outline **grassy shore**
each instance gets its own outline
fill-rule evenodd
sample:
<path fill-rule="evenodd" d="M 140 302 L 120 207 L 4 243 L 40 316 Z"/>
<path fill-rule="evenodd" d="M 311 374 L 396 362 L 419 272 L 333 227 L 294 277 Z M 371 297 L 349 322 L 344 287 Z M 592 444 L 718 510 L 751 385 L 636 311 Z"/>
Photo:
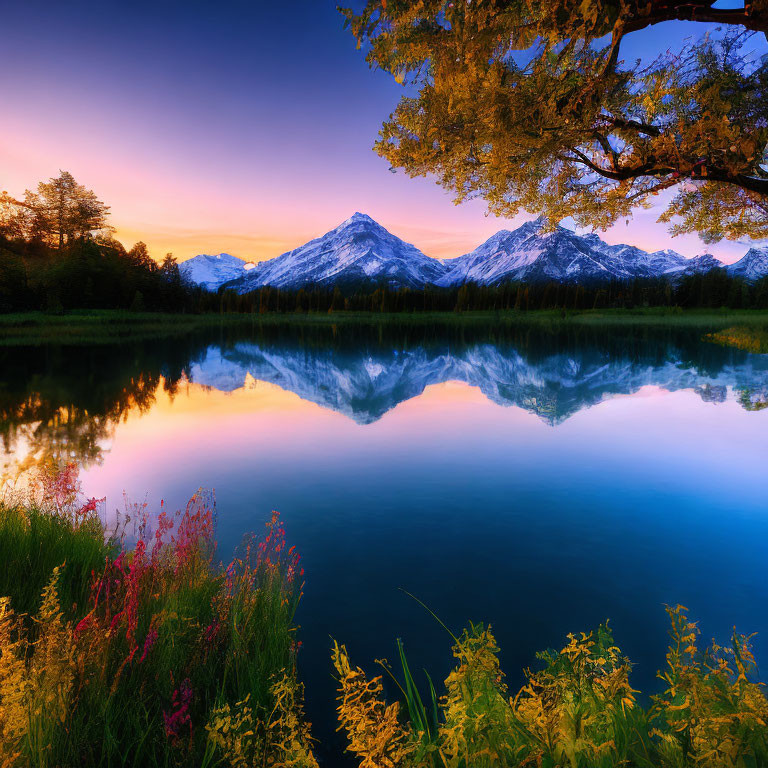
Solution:
<path fill-rule="evenodd" d="M 225 569 L 215 562 L 214 509 L 211 496 L 199 492 L 183 512 L 150 518 L 141 507 L 130 511 L 137 525 L 134 539 L 123 526 L 108 531 L 98 513 L 98 503 L 80 498 L 75 468 L 68 466 L 62 471 L 46 471 L 36 478 L 33 492 L 23 499 L 0 499 L 0 765 L 4 768 L 65 768 L 107 766 L 288 766 L 316 768 L 302 711 L 302 691 L 296 677 L 296 643 L 293 617 L 301 590 L 301 572 L 296 554 L 285 546 L 284 530 L 275 516 L 264 539 L 254 542 Z"/>
<path fill-rule="evenodd" d="M 648 308 L 635 310 L 533 311 L 528 312 L 514 311 L 391 313 L 343 312 L 327 313 L 218 314 L 182 315 L 156 313 L 134 313 L 116 310 L 74 311 L 55 315 L 38 312 L 0 315 L 0 345 L 31 345 L 51 342 L 77 344 L 118 342 L 122 340 L 185 335 L 199 330 L 220 327 L 244 328 L 273 325 L 311 326 L 341 324 L 380 325 L 384 324 L 489 325 L 558 325 L 563 323 L 592 326 L 654 326 L 699 327 L 712 331 L 733 326 L 768 326 L 768 311 L 744 310 L 680 310 L 676 308 Z"/>

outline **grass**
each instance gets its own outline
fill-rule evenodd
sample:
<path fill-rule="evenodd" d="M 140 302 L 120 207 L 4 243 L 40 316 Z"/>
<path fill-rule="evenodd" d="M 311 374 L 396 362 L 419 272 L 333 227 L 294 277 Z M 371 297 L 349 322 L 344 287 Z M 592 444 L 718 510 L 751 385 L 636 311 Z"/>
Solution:
<path fill-rule="evenodd" d="M 53 342 L 71 344 L 103 344 L 127 340 L 185 335 L 198 330 L 220 327 L 256 328 L 270 325 L 329 326 L 340 324 L 381 325 L 415 324 L 458 325 L 472 324 L 511 325 L 553 325 L 568 324 L 588 326 L 667 326 L 717 329 L 735 325 L 768 326 L 768 311 L 748 310 L 685 310 L 661 307 L 657 308 L 570 311 L 546 310 L 525 312 L 512 310 L 463 312 L 379 313 L 364 312 L 247 314 L 191 314 L 135 313 L 119 310 L 77 310 L 58 315 L 35 312 L 0 315 L 0 346 L 39 344 Z"/>
<path fill-rule="evenodd" d="M 109 532 L 99 517 L 97 501 L 82 501 L 73 467 L 58 472 L 49 471 L 36 478 L 31 496 L 6 500 L 0 507 L 0 714 L 0 764 L 5 768 L 63 768 L 67 766 L 178 766 L 291 765 L 310 768 L 316 766 L 302 712 L 302 690 L 296 678 L 294 613 L 300 594 L 302 573 L 295 552 L 286 548 L 284 531 L 276 515 L 269 523 L 266 539 L 252 541 L 226 569 L 216 564 L 214 538 L 215 513 L 211 497 L 199 492 L 183 512 L 170 516 L 164 510 L 154 522 L 139 509 L 137 539 L 130 546 L 125 526 Z"/>

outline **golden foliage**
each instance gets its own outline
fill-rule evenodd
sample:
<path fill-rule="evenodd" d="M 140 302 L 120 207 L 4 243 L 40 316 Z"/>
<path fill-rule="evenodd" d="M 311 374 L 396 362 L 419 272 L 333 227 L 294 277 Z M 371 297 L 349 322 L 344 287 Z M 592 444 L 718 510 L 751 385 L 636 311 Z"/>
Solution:
<path fill-rule="evenodd" d="M 514 700 L 515 714 L 539 748 L 532 750 L 538 760 L 545 754 L 551 754 L 556 761 L 575 766 L 592 764 L 616 751 L 616 729 L 617 715 L 624 715 L 635 706 L 635 692 L 629 684 L 630 665 L 614 644 L 607 627 L 602 627 L 596 632 L 568 636 L 569 642 L 558 654 L 547 652 L 538 655 L 548 663 L 544 670 L 534 673 L 528 672 L 528 681 Z"/>
<path fill-rule="evenodd" d="M 0 757 L 11 766 L 23 751 L 36 755 L 36 765 L 44 768 L 54 729 L 65 723 L 69 709 L 69 701 L 74 679 L 74 646 L 71 626 L 65 622 L 59 605 L 57 589 L 61 568 L 57 566 L 43 591 L 41 607 L 35 621 L 38 625 L 38 639 L 30 644 L 26 639 L 22 622 L 14 615 L 7 598 L 0 599 L 0 733 L 3 738 L 0 747 Z"/>
<path fill-rule="evenodd" d="M 0 767 L 12 766 L 19 754 L 18 747 L 28 728 L 27 709 L 26 701 L 29 681 L 24 660 L 27 648 L 22 625 L 15 615 L 11 607 L 9 598 L 0 598 Z"/>
<path fill-rule="evenodd" d="M 672 233 L 697 232 L 707 241 L 768 236 L 768 62 L 759 62 L 749 53 L 742 28 L 688 44 L 681 52 L 667 52 L 648 65 L 619 60 L 619 46 L 631 15 L 646 17 L 652 6 L 671 5 L 620 0 L 523 0 L 519 2 L 422 0 L 417 3 L 368 0 L 360 12 L 343 10 L 358 44 L 366 43 L 368 62 L 413 86 L 383 125 L 374 149 L 395 167 L 412 176 L 431 175 L 460 202 L 480 196 L 493 214 L 512 217 L 522 209 L 542 214 L 554 224 L 571 215 L 582 226 L 605 228 L 639 208 L 651 206 L 662 191 L 677 191 L 659 220 L 672 223 Z M 755 19 L 750 9 L 740 23 Z"/>
<path fill-rule="evenodd" d="M 275 701 L 274 709 L 267 726 L 268 757 L 267 765 L 282 766 L 289 768 L 317 768 L 318 764 L 312 752 L 311 743 L 310 724 L 305 721 L 303 709 L 303 686 L 292 676 L 284 672 L 282 676 L 271 685 L 271 692 Z"/>
<path fill-rule="evenodd" d="M 339 677 L 340 684 L 338 714 L 341 728 L 346 731 L 349 742 L 347 749 L 361 759 L 360 768 L 395 768 L 415 765 L 409 758 L 417 751 L 418 743 L 413 731 L 399 721 L 399 703 L 386 705 L 382 697 L 383 689 L 380 676 L 369 680 L 361 668 L 351 668 L 348 654 L 345 646 L 334 643 L 332 660 Z"/>
<path fill-rule="evenodd" d="M 654 706 L 660 722 L 668 727 L 654 730 L 661 743 L 661 750 L 667 765 L 694 765 L 701 768 L 739 768 L 750 765 L 763 765 L 768 758 L 768 705 L 763 686 L 749 680 L 757 669 L 748 637 L 733 634 L 730 648 L 713 644 L 703 652 L 698 646 L 699 628 L 687 617 L 686 608 L 679 606 L 667 609 L 671 622 L 671 643 L 667 656 L 667 668 L 658 675 L 667 685 L 665 692 L 656 698 Z"/>
<path fill-rule="evenodd" d="M 285 768 L 319 768 L 311 748 L 310 724 L 305 721 L 303 710 L 303 689 L 293 676 L 285 672 L 269 688 L 275 701 L 272 711 L 267 717 L 260 718 L 255 714 L 249 702 L 250 696 L 232 706 L 226 704 L 213 710 L 206 728 L 209 743 L 219 751 L 224 764 L 233 768 L 260 768 L 270 766 Z"/>
<path fill-rule="evenodd" d="M 446 722 L 439 728 L 439 746 L 440 754 L 446 766 L 470 765 L 479 768 L 510 764 L 516 752 L 514 741 L 514 714 L 506 695 L 507 690 L 498 660 L 498 648 L 491 630 L 473 626 L 470 631 L 465 631 L 453 647 L 453 654 L 459 664 L 446 679 L 447 693 L 441 703 Z"/>
<path fill-rule="evenodd" d="M 228 703 L 213 710 L 206 729 L 210 743 L 219 750 L 225 763 L 233 768 L 248 768 L 255 764 L 257 749 L 257 736 L 253 713 L 248 697 L 232 706 Z"/>
<path fill-rule="evenodd" d="M 351 750 L 361 758 L 361 768 L 398 765 L 407 768 L 533 768 L 761 768 L 768 765 L 768 704 L 763 687 L 752 680 L 757 667 L 747 637 L 734 635 L 728 649 L 715 645 L 701 653 L 696 645 L 698 631 L 680 606 L 669 610 L 672 626 L 666 672 L 660 675 L 668 687 L 648 712 L 639 705 L 629 681 L 631 665 L 615 644 L 607 624 L 594 632 L 570 635 L 564 649 L 537 654 L 545 664 L 540 671 L 526 673 L 528 680 L 516 696 L 509 700 L 498 660 L 498 648 L 491 631 L 474 625 L 456 641 L 453 651 L 457 664 L 446 680 L 447 694 L 440 699 L 441 718 L 434 733 L 421 733 L 422 743 L 415 740 L 411 729 L 397 721 L 398 709 L 382 701 L 379 680 L 367 681 L 363 672 L 350 667 L 345 647 L 336 645 L 333 654 L 341 685 L 340 727 L 347 730 Z M 384 712 L 392 717 L 382 726 Z"/>
<path fill-rule="evenodd" d="M 732 347 L 756 354 L 768 354 L 768 330 L 764 328 L 756 328 L 744 326 L 737 326 L 708 334 L 704 338 L 705 340 L 725 346 Z"/>

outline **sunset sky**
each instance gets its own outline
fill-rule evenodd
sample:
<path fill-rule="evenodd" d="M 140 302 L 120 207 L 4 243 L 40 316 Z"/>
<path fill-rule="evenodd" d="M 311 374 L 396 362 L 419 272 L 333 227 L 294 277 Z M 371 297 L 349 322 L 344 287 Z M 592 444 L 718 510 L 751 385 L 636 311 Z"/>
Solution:
<path fill-rule="evenodd" d="M 335 8 L 336 0 L 181 2 L 177 0 L 114 2 L 31 0 L 15 4 L 1 0 L 0 48 L 4 61 L 0 78 L 0 188 L 16 195 L 65 169 L 111 205 L 116 236 L 127 245 L 143 239 L 157 259 L 169 250 L 182 260 L 197 254 L 225 251 L 254 261 L 272 257 L 330 229 L 356 211 L 366 212 L 394 233 L 435 257 L 457 256 L 472 249 L 497 230 L 518 225 L 530 216 L 511 221 L 486 216 L 482 201 L 455 207 L 449 195 L 429 179 L 410 180 L 401 172 L 394 174 L 371 149 L 382 120 L 392 111 L 402 91 L 387 74 L 370 71 Z M 604 236 L 610 242 L 631 242 L 648 249 L 672 247 L 690 257 L 709 250 L 727 262 L 743 256 L 749 243 L 725 243 L 708 247 L 692 236 L 671 239 L 652 211 L 638 213 L 627 226 L 622 222 Z M 685 36 L 705 33 L 706 26 L 670 23 L 630 36 L 623 53 L 628 60 L 679 47 Z"/>

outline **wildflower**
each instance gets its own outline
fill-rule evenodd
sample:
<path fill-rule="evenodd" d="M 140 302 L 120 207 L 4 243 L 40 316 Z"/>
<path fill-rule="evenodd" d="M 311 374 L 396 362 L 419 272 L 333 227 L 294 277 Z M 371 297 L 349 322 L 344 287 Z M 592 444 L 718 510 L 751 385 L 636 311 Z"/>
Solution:
<path fill-rule="evenodd" d="M 178 688 L 173 691 L 171 713 L 163 712 L 164 725 L 166 737 L 174 746 L 179 744 L 184 731 L 188 731 L 190 737 L 192 733 L 192 725 L 189 710 L 193 694 L 190 681 L 187 677 Z"/>
<path fill-rule="evenodd" d="M 139 660 L 139 664 L 142 664 L 146 659 L 148 654 L 158 639 L 158 631 L 155 625 L 155 620 L 154 617 L 152 623 L 145 639 L 142 654 Z"/>

